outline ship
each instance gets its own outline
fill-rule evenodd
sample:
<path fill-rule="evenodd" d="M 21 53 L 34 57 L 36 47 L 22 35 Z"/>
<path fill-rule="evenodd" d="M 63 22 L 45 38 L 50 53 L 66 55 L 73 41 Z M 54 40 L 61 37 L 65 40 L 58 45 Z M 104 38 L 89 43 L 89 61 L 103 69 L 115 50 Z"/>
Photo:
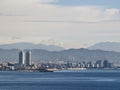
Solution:
<path fill-rule="evenodd" d="M 48 69 L 39 69 L 39 72 L 54 72 L 54 70 Z"/>

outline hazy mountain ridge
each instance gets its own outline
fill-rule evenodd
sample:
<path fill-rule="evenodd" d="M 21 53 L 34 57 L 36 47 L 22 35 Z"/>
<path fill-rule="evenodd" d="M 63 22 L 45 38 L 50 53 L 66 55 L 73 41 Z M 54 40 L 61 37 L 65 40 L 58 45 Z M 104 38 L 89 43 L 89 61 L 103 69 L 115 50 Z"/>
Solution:
<path fill-rule="evenodd" d="M 116 52 L 109 51 L 97 50 L 80 49 L 72 49 L 60 51 L 50 51 L 39 49 L 33 49 L 31 50 L 32 54 L 32 58 L 33 62 L 48 61 L 72 61 L 79 62 L 86 61 L 86 62 L 90 61 L 105 60 L 105 59 L 115 63 L 117 64 L 120 63 L 120 53 Z M 3 61 L 11 62 L 15 61 L 18 62 L 18 54 L 20 50 L 14 49 L 9 50 L 5 49 L 0 49 L 0 60 Z"/>
<path fill-rule="evenodd" d="M 120 43 L 114 42 L 100 42 L 102 43 L 98 43 L 92 46 L 88 47 L 88 49 L 92 50 L 101 49 L 99 50 L 111 51 L 120 52 Z"/>
<path fill-rule="evenodd" d="M 64 48 L 59 46 L 53 45 L 49 45 L 39 44 L 27 43 L 24 42 L 20 43 L 6 44 L 0 45 L 0 48 L 5 49 L 44 49 L 50 51 L 59 51 L 64 50 Z"/>

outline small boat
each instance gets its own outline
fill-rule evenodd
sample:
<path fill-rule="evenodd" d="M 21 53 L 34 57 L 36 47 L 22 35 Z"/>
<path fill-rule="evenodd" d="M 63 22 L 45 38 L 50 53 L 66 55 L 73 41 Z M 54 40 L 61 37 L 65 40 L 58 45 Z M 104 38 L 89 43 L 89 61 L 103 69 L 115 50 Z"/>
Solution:
<path fill-rule="evenodd" d="M 45 69 L 39 69 L 39 72 L 55 72 L 53 70 Z"/>

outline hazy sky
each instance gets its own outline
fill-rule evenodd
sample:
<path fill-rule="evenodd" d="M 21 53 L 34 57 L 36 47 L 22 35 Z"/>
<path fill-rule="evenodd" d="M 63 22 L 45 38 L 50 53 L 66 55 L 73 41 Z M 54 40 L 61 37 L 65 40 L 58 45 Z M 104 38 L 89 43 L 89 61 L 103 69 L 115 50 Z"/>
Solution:
<path fill-rule="evenodd" d="M 120 42 L 120 0 L 0 0 L 0 43 L 3 44 L 7 43 L 24 42 L 29 42 L 38 43 L 49 44 L 60 45 L 66 48 L 78 48 L 85 47 L 89 46 L 98 42 L 112 41 L 113 42 Z"/>

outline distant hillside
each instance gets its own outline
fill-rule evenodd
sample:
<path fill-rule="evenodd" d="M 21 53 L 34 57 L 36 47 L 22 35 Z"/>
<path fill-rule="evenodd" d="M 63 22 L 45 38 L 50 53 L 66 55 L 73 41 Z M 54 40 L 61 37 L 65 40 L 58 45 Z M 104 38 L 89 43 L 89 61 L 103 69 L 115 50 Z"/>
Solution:
<path fill-rule="evenodd" d="M 31 43 L 15 43 L 11 44 L 8 44 L 0 45 L 0 48 L 5 49 L 44 49 L 50 51 L 59 51 L 64 50 L 64 48 L 59 46 L 51 45 L 35 44 Z"/>
<path fill-rule="evenodd" d="M 105 60 L 105 59 L 118 64 L 119 63 L 120 65 L 120 53 L 110 51 L 96 50 L 80 49 L 72 49 L 61 51 L 55 51 L 57 52 L 53 51 L 55 52 L 39 49 L 33 49 L 32 51 L 31 49 L 32 55 L 32 60 L 33 62 L 48 61 L 73 61 L 73 62 L 76 61 L 74 62 L 78 61 L 76 62 L 86 61 L 86 62 L 90 61 Z M 7 61 L 11 62 L 15 61 L 18 62 L 18 54 L 20 50 L 14 49 L 10 50 L 0 49 L 0 61 Z"/>
<path fill-rule="evenodd" d="M 108 51 L 113 51 L 120 52 L 120 43 L 112 42 L 100 42 L 102 43 L 98 43 L 88 48 L 89 49 L 94 50 L 98 49 Z"/>

